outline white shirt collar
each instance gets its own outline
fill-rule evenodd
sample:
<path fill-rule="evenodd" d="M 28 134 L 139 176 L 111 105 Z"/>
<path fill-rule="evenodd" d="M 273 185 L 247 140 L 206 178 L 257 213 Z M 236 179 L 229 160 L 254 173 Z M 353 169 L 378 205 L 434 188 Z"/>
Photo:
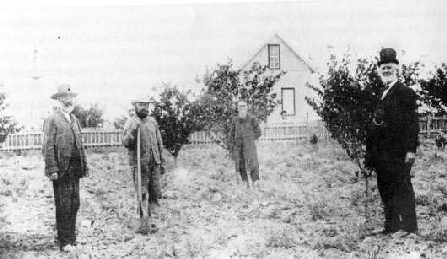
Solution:
<path fill-rule="evenodd" d="M 382 95 L 381 101 L 382 100 L 386 97 L 386 96 L 391 88 L 394 86 L 397 81 L 396 79 L 395 81 L 394 81 L 389 84 L 388 85 L 388 86 L 384 91 Z"/>
<path fill-rule="evenodd" d="M 67 120 L 67 121 L 71 122 L 71 118 L 69 113 L 66 112 L 62 109 L 60 110 L 61 112 Z"/>

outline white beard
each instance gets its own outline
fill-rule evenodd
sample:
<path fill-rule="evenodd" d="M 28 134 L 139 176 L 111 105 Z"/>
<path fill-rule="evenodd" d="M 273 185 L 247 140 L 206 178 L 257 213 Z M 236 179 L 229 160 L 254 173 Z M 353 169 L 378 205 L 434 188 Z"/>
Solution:
<path fill-rule="evenodd" d="M 397 80 L 397 76 L 393 75 L 386 76 L 382 75 L 380 76 L 382 81 L 384 84 L 388 84 Z"/>

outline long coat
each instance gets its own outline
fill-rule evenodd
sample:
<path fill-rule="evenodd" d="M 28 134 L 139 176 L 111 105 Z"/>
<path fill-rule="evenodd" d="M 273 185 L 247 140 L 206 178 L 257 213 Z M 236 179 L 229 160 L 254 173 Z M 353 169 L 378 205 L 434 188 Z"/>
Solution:
<path fill-rule="evenodd" d="M 66 174 L 69 168 L 70 162 L 73 152 L 79 152 L 80 162 L 80 170 L 78 173 L 77 177 L 85 177 L 88 172 L 86 154 L 82 143 L 81 128 L 79 122 L 74 115 L 70 114 L 71 121 L 67 120 L 61 111 L 56 111 L 46 119 L 44 123 L 44 138 L 42 148 L 45 164 L 45 175 L 49 176 L 53 173 L 58 173 L 58 178 L 60 178 Z"/>
<path fill-rule="evenodd" d="M 375 114 L 375 123 L 371 123 L 367 137 L 365 166 L 373 168 L 385 162 L 403 161 L 407 152 L 415 152 L 418 145 L 418 135 L 419 131 L 418 120 L 416 111 L 417 107 L 416 102 L 417 97 L 414 91 L 410 88 L 405 86 L 399 81 L 393 85 L 384 99 L 379 101 Z"/>
<path fill-rule="evenodd" d="M 233 144 L 232 149 L 232 157 L 235 161 L 236 170 L 239 171 L 240 169 L 240 163 L 246 163 L 247 169 L 251 171 L 255 170 L 259 170 L 259 165 L 258 161 L 257 150 L 255 142 L 261 135 L 261 130 L 257 121 L 254 117 L 249 115 L 245 118 L 234 117 L 232 122 L 231 139 Z M 243 156 L 243 160 L 241 156 L 241 152 Z"/>
<path fill-rule="evenodd" d="M 141 158 L 142 162 L 147 164 L 152 163 L 160 165 L 164 163 L 164 160 L 162 152 L 163 150 L 163 143 L 161 135 L 157 121 L 153 118 L 149 116 L 144 119 L 141 119 L 135 116 L 126 121 L 123 132 L 123 145 L 128 149 L 129 159 L 129 164 L 133 167 L 135 167 L 137 163 L 137 150 L 136 146 L 137 140 L 137 126 L 140 125 L 141 143 Z"/>

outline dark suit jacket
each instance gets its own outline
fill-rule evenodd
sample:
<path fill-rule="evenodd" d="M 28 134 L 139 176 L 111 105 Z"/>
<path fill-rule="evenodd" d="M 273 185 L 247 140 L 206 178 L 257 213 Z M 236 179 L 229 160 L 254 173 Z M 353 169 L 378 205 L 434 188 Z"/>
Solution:
<path fill-rule="evenodd" d="M 84 148 L 82 144 L 81 128 L 77 119 L 74 115 L 70 114 L 71 120 L 70 123 L 60 111 L 56 111 L 46 119 L 44 123 L 44 138 L 42 148 L 45 164 L 45 173 L 48 177 L 51 173 L 57 172 L 59 178 L 63 176 L 68 171 L 73 150 L 75 147 L 75 152 L 79 152 L 79 154 L 81 165 L 80 171 L 78 177 L 83 177 L 87 175 L 87 162 Z"/>
<path fill-rule="evenodd" d="M 419 143 L 418 138 L 419 128 L 417 115 L 416 111 L 417 107 L 416 101 L 417 97 L 416 93 L 410 88 L 405 86 L 398 80 L 392 87 L 384 99 L 379 101 L 375 113 L 375 122 L 371 123 L 367 136 L 365 166 L 372 168 L 377 167 L 377 163 L 386 162 L 403 162 L 407 152 L 415 152 Z"/>
<path fill-rule="evenodd" d="M 236 170 L 239 171 L 240 165 L 241 162 L 246 164 L 248 167 L 247 169 L 251 171 L 258 170 L 259 166 L 258 159 L 257 150 L 255 141 L 259 139 L 262 133 L 258 122 L 257 122 L 256 118 L 250 115 L 243 119 L 237 116 L 233 118 L 233 122 L 232 127 L 230 134 L 233 146 L 232 147 L 232 156 L 235 162 Z M 242 152 L 244 161 L 240 161 L 242 160 L 241 153 Z"/>

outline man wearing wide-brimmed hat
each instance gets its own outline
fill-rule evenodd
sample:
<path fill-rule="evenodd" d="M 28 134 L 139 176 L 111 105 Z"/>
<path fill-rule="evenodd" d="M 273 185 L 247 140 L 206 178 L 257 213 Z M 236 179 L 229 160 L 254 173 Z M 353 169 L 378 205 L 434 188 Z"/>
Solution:
<path fill-rule="evenodd" d="M 164 170 L 163 166 L 164 162 L 162 151 L 163 145 L 161 134 L 156 120 L 149 115 L 150 104 L 155 102 L 150 99 L 141 98 L 133 101 L 136 116 L 129 118 L 124 127 L 123 136 L 123 144 L 128 150 L 129 158 L 129 162 L 133 176 L 136 191 L 138 192 L 137 177 L 137 132 L 140 131 L 140 147 L 141 181 L 142 203 L 139 207 L 140 225 L 137 232 L 143 234 L 156 231 L 157 229 L 155 225 L 148 222 L 151 215 L 159 206 L 158 200 L 161 196 L 160 176 Z"/>
<path fill-rule="evenodd" d="M 80 206 L 79 187 L 79 179 L 88 175 L 88 170 L 86 156 L 82 142 L 80 125 L 77 119 L 72 113 L 74 105 L 74 98 L 78 95 L 74 93 L 69 85 L 65 84 L 58 87 L 57 92 L 50 97 L 60 104 L 44 122 L 44 138 L 42 150 L 44 156 L 45 166 L 45 174 L 49 179 L 53 181 L 54 196 L 56 211 L 57 238 L 60 249 L 67 252 L 73 250 L 76 243 L 76 215 Z"/>
<path fill-rule="evenodd" d="M 399 68 L 395 50 L 391 48 L 385 48 L 380 51 L 380 59 L 378 63 L 378 73 L 383 84 L 383 92 L 379 99 L 367 138 L 365 166 L 377 172 L 377 184 L 384 208 L 385 220 L 383 233 L 387 234 L 403 230 L 404 236 L 418 231 L 415 209 L 415 195 L 412 185 L 410 171 L 415 159 L 415 154 L 418 144 L 418 134 L 419 130 L 416 110 L 417 106 L 416 102 L 417 96 L 413 90 L 399 81 L 398 76 Z"/>

